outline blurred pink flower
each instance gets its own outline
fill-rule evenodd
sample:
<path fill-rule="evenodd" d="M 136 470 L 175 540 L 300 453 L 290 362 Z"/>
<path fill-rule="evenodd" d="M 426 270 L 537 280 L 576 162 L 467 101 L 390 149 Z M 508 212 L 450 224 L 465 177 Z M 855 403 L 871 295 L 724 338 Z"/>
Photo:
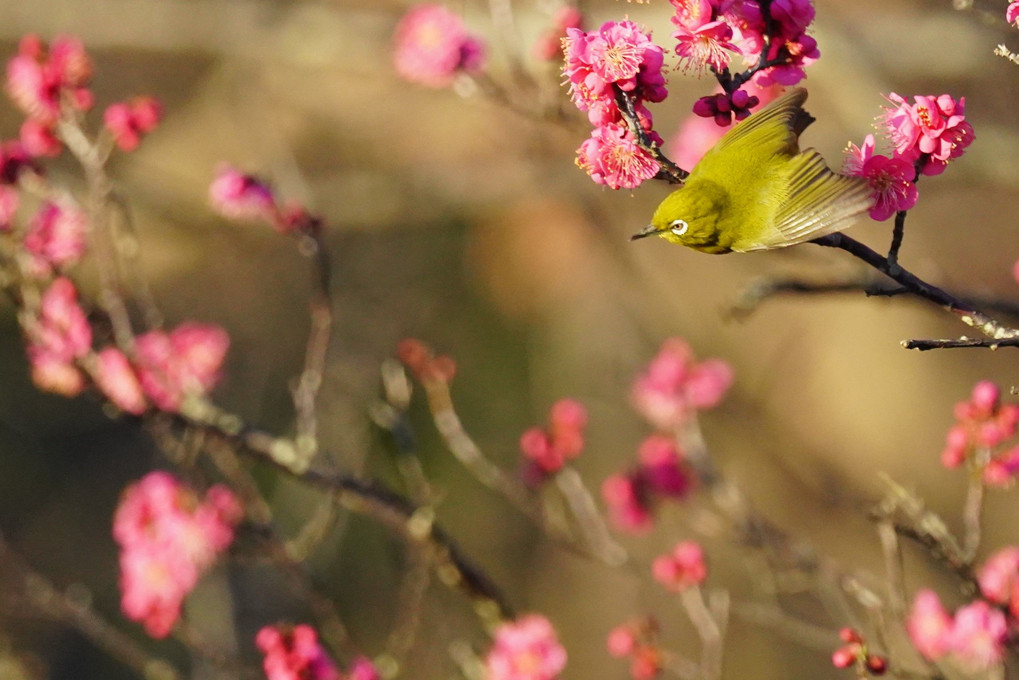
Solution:
<path fill-rule="evenodd" d="M 31 221 L 24 239 L 25 248 L 39 260 L 41 267 L 59 267 L 71 264 L 79 260 L 86 250 L 86 235 L 88 227 L 88 221 L 84 212 L 70 204 L 62 204 L 49 201 L 43 203 Z"/>
<path fill-rule="evenodd" d="M 984 600 L 977 600 L 957 610 L 954 617 L 951 638 L 951 646 L 953 654 L 968 670 L 979 672 L 987 671 L 1001 664 L 1008 635 L 1008 626 L 1005 616 L 1000 610 L 993 608 Z"/>
<path fill-rule="evenodd" d="M 520 437 L 520 449 L 530 464 L 524 475 L 526 480 L 533 484 L 540 483 L 549 476 L 559 471 L 566 462 L 579 456 L 584 446 L 583 430 L 587 422 L 587 411 L 580 403 L 570 399 L 564 399 L 554 403 L 550 410 L 547 429 L 531 428 Z"/>
<path fill-rule="evenodd" d="M 441 5 L 426 3 L 414 7 L 405 14 L 395 29 L 394 52 L 394 63 L 397 73 L 407 81 L 434 88 L 441 88 L 451 85 L 455 74 L 460 71 L 475 72 L 483 68 L 485 48 L 480 39 L 468 33 L 461 17 Z"/>
<path fill-rule="evenodd" d="M 56 157 L 63 151 L 63 144 L 57 137 L 53 126 L 42 123 L 29 117 L 22 124 L 19 131 L 19 139 L 25 152 L 34 157 Z"/>
<path fill-rule="evenodd" d="M 276 200 L 272 190 L 266 183 L 252 175 L 244 173 L 229 165 L 223 164 L 217 168 L 216 175 L 209 188 L 209 199 L 213 209 L 223 216 L 230 219 L 263 220 L 274 224 L 277 214 Z"/>
<path fill-rule="evenodd" d="M 519 618 L 515 621 L 501 624 L 494 633 L 492 646 L 485 659 L 485 680 L 552 680 L 560 675 L 567 662 L 567 651 L 562 647 L 551 624 L 543 615 L 531 614 Z"/>
<path fill-rule="evenodd" d="M 998 550 L 989 557 L 985 561 L 978 571 L 977 577 L 982 595 L 991 602 L 1000 605 L 1008 605 L 1013 615 L 1019 614 L 1019 547 L 1008 546 Z"/>
<path fill-rule="evenodd" d="M 1013 449 L 1003 452 L 994 450 L 1016 434 L 1019 423 L 1019 406 L 1011 403 L 1005 404 L 1001 402 L 999 388 L 992 381 L 980 381 L 974 387 L 970 400 L 956 404 L 954 411 L 956 422 L 947 432 L 945 447 L 941 455 L 942 464 L 950 468 L 957 467 L 968 460 L 974 459 L 974 452 L 979 449 L 989 449 L 988 462 L 994 465 L 986 474 L 986 480 L 996 485 L 1009 484 L 1017 463 Z"/>
<path fill-rule="evenodd" d="M 952 620 L 944 609 L 938 596 L 934 591 L 925 589 L 918 592 L 915 597 L 906 623 L 907 631 L 914 646 L 925 658 L 937 661 L 951 649 Z"/>
<path fill-rule="evenodd" d="M 176 412 L 187 395 L 203 395 L 218 382 L 221 367 L 229 345 L 229 336 L 219 326 L 187 322 L 168 333 L 154 330 L 137 337 L 135 349 L 138 375 L 144 392 L 159 409 Z"/>
<path fill-rule="evenodd" d="M 639 463 L 638 476 L 649 492 L 665 497 L 682 498 L 690 491 L 694 484 L 695 478 L 693 474 L 686 466 L 673 438 L 662 435 L 652 435 L 643 441 L 638 449 Z"/>
<path fill-rule="evenodd" d="M 74 396 L 81 392 L 85 385 L 84 377 L 75 365 L 76 361 L 87 355 L 91 348 L 92 332 L 85 314 L 78 304 L 77 292 L 72 282 L 68 278 L 60 277 L 53 281 L 42 295 L 38 317 L 29 327 L 27 351 L 32 373 L 33 382 L 41 389 L 67 396 Z"/>
<path fill-rule="evenodd" d="M 1011 24 L 1017 24 L 1019 21 L 1019 0 L 1015 0 L 1010 3 L 1006 10 L 1006 20 Z"/>
<path fill-rule="evenodd" d="M 92 106 L 92 95 L 85 87 L 91 75 L 91 61 L 79 39 L 68 36 L 57 36 L 50 43 L 48 47 L 33 35 L 28 35 L 20 42 L 18 54 L 8 62 L 6 89 L 13 102 L 30 118 L 46 126 L 53 126 L 61 114 L 61 107 L 64 102 L 81 112 Z"/>
<path fill-rule="evenodd" d="M 213 486 L 203 500 L 169 473 L 158 471 L 150 473 L 126 489 L 114 516 L 113 535 L 120 547 L 122 609 L 127 617 L 143 624 L 150 635 L 157 638 L 166 637 L 179 617 L 181 604 L 200 578 L 233 540 L 234 527 L 242 517 L 242 509 L 235 496 L 225 487 Z"/>
<path fill-rule="evenodd" d="M 341 680 L 342 675 L 319 642 L 316 631 L 310 626 L 303 624 L 292 626 L 266 626 L 259 630 L 256 636 L 256 646 L 264 653 L 263 668 L 268 680 Z M 362 669 L 357 676 L 357 680 L 371 680 L 371 676 L 366 675 Z"/>
<path fill-rule="evenodd" d="M 707 570 L 702 549 L 695 541 L 683 541 L 676 545 L 671 552 L 657 557 L 652 564 L 652 571 L 653 577 L 668 589 L 674 591 L 680 591 L 703 582 L 707 576 Z"/>
<path fill-rule="evenodd" d="M 563 57 L 563 48 L 562 43 L 568 28 L 581 29 L 583 22 L 583 16 L 579 9 L 571 5 L 564 5 L 557 10 L 552 17 L 551 27 L 537 39 L 532 48 L 532 54 L 538 59 L 544 61 L 554 61 Z"/>
<path fill-rule="evenodd" d="M 93 378 L 100 391 L 115 405 L 123 411 L 136 415 L 142 414 L 148 406 L 138 378 L 126 356 L 117 347 L 105 347 L 97 353 Z"/>
<path fill-rule="evenodd" d="M 612 629 L 607 638 L 607 647 L 610 655 L 617 658 L 630 657 L 630 677 L 634 680 L 651 680 L 659 675 L 664 669 L 665 656 L 658 642 L 658 622 L 651 616 L 622 624 Z"/>
<path fill-rule="evenodd" d="M 137 97 L 127 102 L 120 102 L 110 105 L 104 113 L 104 125 L 112 136 L 117 146 L 124 151 L 133 151 L 139 146 L 142 135 L 151 132 L 158 124 L 162 114 L 161 106 L 156 100 L 150 97 Z"/>
<path fill-rule="evenodd" d="M 615 474 L 606 478 L 602 483 L 601 494 L 607 508 L 610 521 L 621 531 L 640 533 L 649 530 L 653 523 L 649 498 L 640 479 L 632 475 Z"/>
<path fill-rule="evenodd" d="M 718 405 L 733 381 L 732 370 L 726 362 L 716 359 L 695 362 L 689 344 L 678 338 L 672 338 L 664 342 L 658 354 L 636 380 L 631 391 L 632 400 L 638 412 L 659 429 L 669 431 L 680 425 L 699 409 L 708 409 Z"/>

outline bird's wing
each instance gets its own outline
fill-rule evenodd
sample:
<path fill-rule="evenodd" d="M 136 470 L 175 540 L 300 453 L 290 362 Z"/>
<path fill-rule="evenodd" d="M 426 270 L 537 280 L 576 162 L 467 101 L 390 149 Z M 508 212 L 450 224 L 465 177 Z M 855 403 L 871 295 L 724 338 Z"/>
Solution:
<path fill-rule="evenodd" d="M 770 159 L 776 155 L 795 156 L 798 152 L 798 136 L 807 122 L 812 119 L 803 111 L 802 106 L 807 97 L 807 91 L 801 88 L 793 88 L 756 113 L 752 114 L 724 135 L 720 141 L 705 155 L 700 164 L 711 164 L 715 158 L 738 159 L 743 163 L 752 166 Z"/>
<path fill-rule="evenodd" d="M 778 191 L 782 195 L 774 219 L 774 229 L 748 250 L 755 250 L 782 247 L 808 241 L 846 228 L 855 217 L 869 209 L 873 205 L 872 191 L 866 179 L 841 175 L 830 170 L 818 152 L 810 148 L 789 160 L 787 179 L 783 190 Z"/>

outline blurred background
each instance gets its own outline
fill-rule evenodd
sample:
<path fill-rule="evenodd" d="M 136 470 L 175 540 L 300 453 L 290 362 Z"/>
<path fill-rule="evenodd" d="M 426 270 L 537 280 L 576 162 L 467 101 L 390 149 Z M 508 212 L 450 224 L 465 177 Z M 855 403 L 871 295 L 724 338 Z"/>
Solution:
<path fill-rule="evenodd" d="M 652 182 L 630 193 L 597 187 L 572 161 L 588 130 L 579 113 L 568 126 L 528 119 L 471 92 L 425 90 L 399 81 L 391 68 L 391 29 L 411 3 L 388 0 L 281 1 L 239 0 L 0 0 L 0 36 L 6 59 L 24 33 L 78 35 L 95 60 L 96 107 L 142 93 L 164 104 L 165 121 L 135 154 L 116 156 L 110 168 L 136 215 L 144 270 L 169 324 L 190 318 L 222 324 L 233 340 L 218 403 L 272 432 L 289 433 L 293 411 L 286 385 L 300 370 L 307 329 L 308 263 L 288 241 L 261 227 L 229 224 L 211 214 L 205 196 L 216 165 L 224 161 L 271 179 L 282 196 L 304 202 L 328 222 L 337 327 L 321 404 L 323 442 L 339 469 L 394 482 L 392 441 L 367 416 L 379 396 L 379 368 L 403 337 L 419 337 L 458 362 L 452 393 L 466 427 L 490 458 L 510 470 L 518 464 L 517 437 L 561 397 L 577 398 L 589 408 L 588 445 L 576 468 L 595 493 L 604 477 L 629 465 L 649 428 L 628 406 L 631 381 L 668 336 L 686 337 L 700 358 L 717 357 L 732 363 L 737 381 L 725 402 L 702 420 L 716 464 L 769 520 L 874 587 L 881 586 L 881 550 L 865 512 L 884 490 L 879 473 L 912 487 L 956 529 L 966 480 L 938 462 L 952 407 L 982 378 L 1010 387 L 1016 379 L 1015 350 L 906 352 L 902 338 L 963 336 L 967 329 L 944 312 L 920 302 L 849 295 L 773 299 L 746 318 L 733 319 L 732 306 L 755 279 L 795 275 L 822 282 L 861 272 L 850 256 L 807 245 L 781 252 L 713 257 L 653 240 L 627 242 L 670 189 Z M 847 141 L 861 143 L 889 92 L 964 96 L 977 141 L 940 177 L 924 178 L 900 254 L 906 268 L 955 293 L 1016 300 L 1018 138 L 1015 126 L 1019 68 L 991 54 L 999 42 L 1019 49 L 1019 33 L 1004 23 L 1005 0 L 958 12 L 948 0 L 818 0 L 814 30 L 823 58 L 807 69 L 808 109 L 818 120 L 803 137 L 837 167 Z M 153 643 L 120 616 L 110 519 L 121 489 L 164 460 L 138 426 L 109 418 L 93 399 L 68 400 L 41 394 L 31 386 L 13 309 L 5 307 L 0 338 L 0 529 L 15 548 L 60 588 L 82 583 L 97 610 L 157 653 L 187 668 L 187 652 L 177 641 Z M 442 498 L 438 519 L 520 611 L 542 611 L 556 625 L 571 657 L 564 678 L 626 678 L 626 663 L 607 658 L 603 640 L 613 625 L 652 610 L 661 618 L 665 643 L 695 658 L 699 643 L 680 611 L 647 576 L 648 561 L 694 533 L 685 506 L 668 507 L 655 533 L 623 539 L 633 563 L 614 570 L 559 549 L 460 468 L 440 444 L 419 395 L 411 410 L 420 457 Z M 312 575 L 339 604 L 358 646 L 369 655 L 382 652 L 406 555 L 402 545 L 368 519 L 344 520 L 308 563 Z M 840 624 L 807 596 L 788 605 L 833 634 L 827 650 L 734 613 L 726 646 L 726 678 L 838 677 L 829 660 Z M 134 676 L 71 629 L 26 615 L 15 594 L 5 592 L 0 643 L 49 678 L 125 678 Z M 225 638 L 257 669 L 251 635 L 266 622 L 308 620 L 309 612 L 267 564 L 241 562 L 219 571 L 208 599 L 233 607 L 207 616 L 238 624 Z M 431 592 L 407 678 L 454 677 L 450 641 L 486 644 L 466 601 L 436 585 Z M 721 537 L 705 538 L 713 587 L 731 590 L 734 610 L 751 611 L 753 557 Z M 627 14 L 668 44 L 670 5 L 603 1 L 582 2 L 590 26 Z M 667 139 L 712 83 L 671 72 L 669 99 L 653 108 L 657 127 Z M 993 492 L 988 499 L 985 551 L 1019 540 L 1015 495 Z M 508 83 L 504 53 L 482 0 L 446 2 L 490 42 L 493 79 Z M 295 530 L 317 503 L 292 485 L 269 480 L 282 527 Z M 908 588 L 941 587 L 949 607 L 962 602 L 953 581 L 907 550 Z M 554 4 L 514 2 L 522 52 L 546 27 Z M 568 97 L 555 65 L 532 63 L 544 97 Z M 892 224 L 866 221 L 851 234 L 880 251 L 887 248 Z M 55 164 L 50 177 L 80 189 L 80 175 L 71 163 Z M 10 105 L 1 106 L 0 135 L 15 137 L 20 118 Z M 194 677 L 219 677 L 197 660 Z M 202 611 L 201 590 L 189 607 Z"/>

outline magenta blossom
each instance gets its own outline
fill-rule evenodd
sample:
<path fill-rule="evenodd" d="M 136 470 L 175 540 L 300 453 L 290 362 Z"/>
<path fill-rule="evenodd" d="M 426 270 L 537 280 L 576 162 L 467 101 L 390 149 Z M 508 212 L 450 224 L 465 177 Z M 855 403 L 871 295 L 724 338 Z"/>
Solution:
<path fill-rule="evenodd" d="M 866 178 L 872 188 L 874 204 L 869 213 L 871 218 L 878 221 L 886 220 L 897 212 L 908 210 L 914 206 L 918 198 L 918 191 L 914 182 L 915 172 L 913 164 L 899 157 L 892 158 L 874 153 L 875 144 L 873 135 L 867 135 L 862 148 L 850 144 L 846 151 L 844 170 L 846 174 Z"/>
<path fill-rule="evenodd" d="M 961 156 L 975 137 L 972 126 L 964 119 L 965 97 L 957 101 L 949 95 L 931 96 L 915 96 L 912 105 L 897 94 L 892 92 L 887 98 L 891 104 L 882 117 L 886 130 L 898 154 L 912 162 L 925 158 L 922 171 L 926 175 L 940 174 L 950 160 Z"/>
<path fill-rule="evenodd" d="M 1006 9 L 1006 19 L 1010 24 L 1019 25 L 1019 0 L 1013 0 Z"/>
<path fill-rule="evenodd" d="M 293 626 L 266 626 L 259 630 L 256 636 L 256 645 L 264 655 L 263 668 L 268 680 L 341 680 L 343 677 L 318 640 L 318 636 L 313 627 L 304 624 Z"/>

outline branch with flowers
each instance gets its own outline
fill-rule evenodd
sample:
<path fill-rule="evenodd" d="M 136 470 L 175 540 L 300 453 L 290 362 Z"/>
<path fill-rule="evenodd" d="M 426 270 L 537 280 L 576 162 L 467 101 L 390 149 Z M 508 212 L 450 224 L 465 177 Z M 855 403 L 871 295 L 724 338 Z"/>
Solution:
<path fill-rule="evenodd" d="M 225 328 L 196 320 L 165 328 L 127 241 L 137 246 L 108 162 L 115 154 L 130 153 L 158 130 L 163 108 L 150 96 L 107 105 L 99 129 L 90 128 L 92 61 L 79 40 L 64 35 L 47 42 L 30 35 L 8 65 L 6 91 L 25 118 L 17 139 L 0 144 L 0 281 L 17 314 L 32 380 L 39 389 L 69 398 L 90 395 L 112 415 L 145 433 L 166 463 L 124 489 L 111 522 L 118 553 L 120 612 L 101 612 L 80 589 L 54 587 L 9 541 L 0 539 L 0 574 L 12 574 L 0 612 L 13 617 L 30 613 L 70 626 L 139 676 L 175 678 L 191 674 L 164 659 L 155 642 L 170 638 L 222 675 L 317 680 L 423 677 L 412 654 L 424 627 L 431 584 L 443 584 L 471 613 L 477 637 L 451 632 L 443 651 L 467 680 L 553 680 L 567 672 L 568 654 L 550 614 L 523 612 L 438 517 L 443 496 L 417 451 L 412 397 L 419 385 L 440 442 L 461 468 L 531 523 L 555 548 L 657 584 L 656 612 L 640 612 L 606 632 L 607 655 L 627 661 L 633 680 L 670 676 L 708 680 L 723 677 L 733 621 L 765 626 L 861 677 L 1004 677 L 1019 646 L 1019 547 L 987 546 L 983 523 L 987 496 L 1012 487 L 1019 472 L 1019 410 L 992 381 L 980 381 L 956 410 L 941 459 L 945 467 L 966 474 L 959 536 L 915 494 L 893 481 L 872 514 L 887 570 L 880 581 L 840 566 L 766 517 L 719 466 L 700 422 L 727 397 L 736 373 L 724 359 L 699 360 L 685 340 L 669 338 L 632 382 L 629 404 L 650 428 L 631 461 L 601 482 L 600 505 L 585 483 L 582 455 L 590 445 L 588 408 L 573 398 L 553 401 L 544 424 L 522 429 L 515 466 L 506 466 L 471 434 L 454 401 L 455 362 L 417 340 L 403 340 L 381 370 L 384 397 L 363 411 L 392 438 L 398 454 L 394 483 L 354 475 L 324 449 L 320 419 L 337 316 L 326 220 L 282 199 L 268 182 L 226 164 L 218 169 L 209 189 L 210 206 L 224 219 L 256 224 L 292 241 L 308 261 L 312 281 L 303 364 L 292 382 L 292 434 L 276 434 L 231 412 L 213 397 L 232 343 Z M 632 189 L 650 178 L 682 183 L 692 159 L 674 162 L 666 156 L 649 107 L 666 99 L 665 53 L 638 24 L 626 19 L 584 32 L 580 12 L 568 6 L 557 12 L 534 48 L 538 59 L 558 58 L 561 39 L 571 98 L 596 128 L 578 150 L 578 163 L 599 185 Z M 899 285 L 870 280 L 821 285 L 825 292 L 866 289 L 874 295 L 911 294 L 951 311 L 988 338 L 912 342 L 914 347 L 1019 346 L 1019 331 L 903 269 L 898 261 L 907 212 L 916 203 L 919 176 L 940 174 L 974 139 L 962 101 L 947 95 L 906 99 L 893 94 L 882 120 L 895 151 L 877 155 L 873 136 L 850 150 L 844 171 L 867 179 L 874 191 L 872 219 L 896 219 L 887 257 L 840 233 L 815 242 L 842 249 Z M 691 108 L 711 137 L 749 116 L 782 86 L 797 84 L 820 52 L 808 31 L 815 13 L 809 0 L 673 0 L 676 50 L 684 71 L 714 74 L 722 91 L 702 97 Z M 519 113 L 557 124 L 569 123 L 559 99 L 540 96 L 546 85 L 515 48 L 512 3 L 492 0 L 488 10 L 511 52 L 508 84 L 485 71 L 486 45 L 449 9 L 428 3 L 411 9 L 396 27 L 395 70 L 423 86 L 476 91 Z M 350 620 L 366 613 L 346 611 L 310 567 L 337 518 L 352 514 L 384 528 L 402 550 L 407 569 L 394 595 L 399 610 L 380 647 L 369 653 L 351 631 Z M 247 562 L 269 567 L 303 605 L 303 620 L 263 620 L 239 649 L 215 645 L 187 605 L 204 596 L 200 588 Z M 902 568 L 906 544 L 916 544 L 925 560 L 955 580 L 959 607 L 946 606 L 932 588 L 912 588 Z M 298 485 L 319 501 L 295 532 L 280 527 L 265 475 Z M 662 529 L 670 513 L 682 536 L 645 565 L 630 554 L 629 542 Z M 748 589 L 725 588 L 711 565 L 725 549 L 736 552 Z M 50 162 L 61 155 L 76 160 L 85 182 L 81 195 L 50 179 Z M 805 595 L 828 606 L 829 617 L 805 612 L 791 601 Z M 689 640 L 662 623 L 667 610 L 681 611 Z M 818 288 L 792 281 L 759 294 L 818 292 Z M 99 273 L 94 293 L 84 282 L 87 262 Z"/>

